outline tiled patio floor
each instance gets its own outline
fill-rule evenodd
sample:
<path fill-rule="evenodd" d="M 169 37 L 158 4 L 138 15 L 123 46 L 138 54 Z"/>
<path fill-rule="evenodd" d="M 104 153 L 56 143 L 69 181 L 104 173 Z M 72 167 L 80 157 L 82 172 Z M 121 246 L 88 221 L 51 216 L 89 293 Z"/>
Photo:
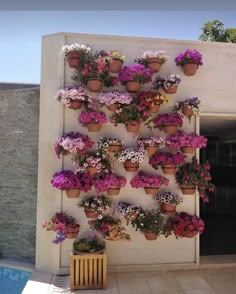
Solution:
<path fill-rule="evenodd" d="M 69 293 L 96 294 L 104 294 L 102 293 L 111 294 L 163 294 L 236 294 L 236 267 L 232 268 L 220 268 L 192 270 L 176 271 L 167 271 L 136 273 L 112 273 L 108 274 L 108 286 L 106 290 L 79 290 L 71 292 L 68 286 L 65 285 L 60 287 L 57 280 L 53 279 L 56 283 L 50 287 L 48 293 L 52 294 L 61 293 L 65 294 Z M 64 283 L 69 284 L 69 277 L 64 277 Z"/>

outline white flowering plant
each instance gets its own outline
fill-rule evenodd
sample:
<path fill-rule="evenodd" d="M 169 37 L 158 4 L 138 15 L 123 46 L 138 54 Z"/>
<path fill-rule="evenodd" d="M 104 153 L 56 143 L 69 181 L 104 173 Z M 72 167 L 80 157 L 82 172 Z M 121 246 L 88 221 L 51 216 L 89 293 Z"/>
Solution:
<path fill-rule="evenodd" d="M 142 137 L 138 135 L 134 137 L 134 140 L 137 142 L 138 148 L 143 147 L 141 148 L 145 148 L 145 146 L 158 146 L 160 148 L 165 148 L 166 146 L 166 139 L 163 137 L 156 135 L 157 136 L 151 135 L 146 137 Z"/>
<path fill-rule="evenodd" d="M 128 148 L 126 149 L 121 151 L 121 152 L 114 155 L 120 162 L 130 161 L 134 163 L 136 162 L 140 163 L 144 161 L 144 150 L 141 149 L 137 150 L 136 150 L 132 148 Z"/>
<path fill-rule="evenodd" d="M 110 92 L 103 92 L 100 94 L 99 94 L 97 98 L 100 104 L 103 105 L 109 106 L 113 104 L 117 104 L 128 105 L 132 102 L 133 98 L 131 94 L 127 92 L 112 91 Z"/>
<path fill-rule="evenodd" d="M 183 202 L 183 200 L 178 194 L 171 192 L 167 191 L 163 191 L 154 197 L 154 201 L 155 200 L 161 203 L 168 204 L 174 206 L 175 206 Z"/>
<path fill-rule="evenodd" d="M 70 52 L 77 52 L 90 53 L 92 50 L 90 46 L 82 44 L 74 43 L 72 44 L 67 44 L 63 46 L 61 50 L 61 54 L 65 55 L 65 56 Z"/>
<path fill-rule="evenodd" d="M 122 144 L 122 141 L 116 138 L 101 137 L 97 142 L 96 144 L 96 148 L 100 151 L 99 152 L 103 153 L 107 153 L 109 149 L 109 146 L 112 144 Z"/>
<path fill-rule="evenodd" d="M 121 53 L 120 51 L 116 50 L 112 50 L 108 52 L 108 56 L 112 58 L 113 59 L 118 59 L 124 61 L 126 57 L 126 56 Z"/>
<path fill-rule="evenodd" d="M 112 201 L 107 197 L 103 195 L 94 195 L 85 198 L 77 203 L 77 205 L 78 207 L 89 208 L 93 209 L 94 212 L 99 212 L 97 213 L 102 214 L 106 211 L 112 207 Z"/>

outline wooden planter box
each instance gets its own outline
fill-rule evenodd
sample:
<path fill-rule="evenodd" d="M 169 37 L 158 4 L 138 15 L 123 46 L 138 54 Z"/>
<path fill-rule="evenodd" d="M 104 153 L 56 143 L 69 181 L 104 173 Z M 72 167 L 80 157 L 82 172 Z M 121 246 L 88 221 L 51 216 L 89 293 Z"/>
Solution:
<path fill-rule="evenodd" d="M 103 254 L 94 254 L 74 255 L 73 252 L 70 256 L 70 286 L 71 290 L 80 289 L 105 289 L 107 285 L 107 255 L 105 251 Z"/>

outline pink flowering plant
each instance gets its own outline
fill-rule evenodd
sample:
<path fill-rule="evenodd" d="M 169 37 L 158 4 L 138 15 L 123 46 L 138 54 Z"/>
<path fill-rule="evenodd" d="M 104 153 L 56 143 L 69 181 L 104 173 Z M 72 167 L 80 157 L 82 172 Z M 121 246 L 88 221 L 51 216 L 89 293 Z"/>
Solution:
<path fill-rule="evenodd" d="M 206 147 L 207 143 L 207 138 L 203 136 L 197 134 L 193 132 L 192 133 L 188 133 L 183 131 L 179 131 L 174 135 L 172 135 L 168 137 L 166 143 L 168 148 L 173 149 L 177 149 L 183 147 L 202 148 Z"/>
<path fill-rule="evenodd" d="M 210 172 L 209 173 L 210 167 L 210 166 L 207 160 L 205 163 L 198 163 L 196 157 L 193 157 L 191 162 L 188 162 L 179 167 L 178 171 L 176 173 L 176 182 L 180 185 L 187 185 L 196 186 L 199 193 L 199 197 L 203 199 L 204 202 L 208 202 L 209 200 L 207 193 L 207 191 L 212 192 L 214 192 L 215 188 L 214 184 L 211 181 L 212 178 Z"/>
<path fill-rule="evenodd" d="M 186 49 L 186 50 L 180 53 L 176 56 L 175 61 L 177 66 L 182 66 L 189 63 L 193 63 L 198 65 L 202 65 L 203 64 L 202 59 L 202 54 L 198 51 L 195 49 Z"/>
<path fill-rule="evenodd" d="M 134 163 L 136 162 L 140 163 L 144 161 L 144 150 L 141 149 L 137 150 L 136 150 L 132 148 L 128 148 L 121 151 L 121 152 L 114 155 L 120 162 L 130 161 Z"/>
<path fill-rule="evenodd" d="M 141 64 L 136 63 L 130 66 L 124 66 L 119 73 L 119 80 L 124 86 L 127 82 L 131 81 L 135 81 L 140 83 L 143 84 L 151 82 L 152 77 L 152 73 L 150 69 Z"/>
<path fill-rule="evenodd" d="M 180 212 L 173 216 L 168 218 L 166 226 L 167 226 L 170 235 L 173 232 L 175 236 L 178 240 L 179 236 L 180 238 L 184 237 L 184 234 L 188 233 L 192 234 L 191 233 L 195 236 L 199 233 L 200 235 L 204 230 L 205 226 L 204 222 L 201 218 L 196 215 L 191 215 L 185 212 Z"/>
<path fill-rule="evenodd" d="M 171 109 L 174 111 L 179 111 L 183 106 L 187 106 L 191 108 L 193 110 L 194 114 L 199 115 L 200 109 L 200 105 L 201 101 L 199 100 L 197 96 L 193 96 L 195 97 L 191 97 L 184 99 L 186 100 L 181 101 L 177 101 L 173 108 Z"/>
<path fill-rule="evenodd" d="M 166 113 L 160 114 L 152 120 L 153 124 L 154 124 L 154 128 L 163 128 L 163 126 L 170 125 L 176 125 L 180 127 L 182 127 L 183 123 L 183 120 L 180 114 L 176 112 L 172 112 L 170 113 Z"/>
<path fill-rule="evenodd" d="M 176 206 L 183 202 L 183 200 L 178 194 L 168 191 L 163 191 L 161 192 L 153 198 L 154 200 L 159 202 L 160 203 L 168 204 L 169 205 Z"/>
<path fill-rule="evenodd" d="M 155 105 L 159 105 L 166 104 L 168 101 L 169 100 L 167 96 L 166 96 L 160 92 L 156 91 L 147 91 L 145 92 L 139 92 L 137 95 L 140 101 L 140 104 L 144 105 L 147 107 L 149 107 Z"/>
<path fill-rule="evenodd" d="M 58 172 L 54 174 L 51 181 L 51 185 L 56 188 L 61 190 L 74 189 L 79 189 L 82 191 L 87 192 L 92 189 L 93 182 L 92 184 L 92 179 L 89 173 L 79 173 L 75 174 L 73 171 L 69 170 L 65 170 L 65 171 Z"/>
<path fill-rule="evenodd" d="M 114 138 L 102 137 L 97 141 L 96 145 L 96 149 L 97 148 L 99 152 L 103 153 L 107 153 L 109 149 L 109 146 L 112 144 L 122 144 L 122 141 L 120 139 Z"/>
<path fill-rule="evenodd" d="M 81 155 L 85 153 L 87 149 L 92 147 L 94 143 L 87 135 L 80 134 L 79 132 L 73 132 L 73 131 L 64 134 L 56 139 L 56 143 L 54 145 L 54 150 L 56 154 L 56 155 L 59 159 L 61 155 L 74 154 L 79 154 Z"/>
<path fill-rule="evenodd" d="M 157 90 L 161 88 L 163 88 L 165 90 L 171 87 L 179 86 L 179 85 L 181 81 L 180 75 L 174 74 L 167 74 L 169 75 L 165 75 L 157 76 L 153 83 L 153 88 Z"/>
<path fill-rule="evenodd" d="M 165 153 L 157 153 L 152 156 L 149 160 L 149 164 L 151 164 L 154 169 L 158 169 L 158 165 L 162 166 L 165 165 L 179 166 L 185 162 L 185 154 L 184 156 L 181 152 L 173 153 L 167 152 Z"/>
<path fill-rule="evenodd" d="M 158 188 L 163 185 L 167 187 L 169 183 L 169 179 L 159 175 L 152 175 L 141 171 L 130 181 L 130 185 L 134 188 L 143 188 L 147 187 Z"/>
<path fill-rule="evenodd" d="M 101 215 L 102 215 L 108 210 L 112 207 L 112 201 L 107 197 L 103 195 L 92 195 L 94 196 L 89 196 L 78 202 L 77 205 L 79 207 L 87 208 L 91 209 L 95 212 L 97 212 Z"/>
<path fill-rule="evenodd" d="M 42 227 L 48 231 L 52 231 L 56 232 L 56 238 L 52 241 L 54 244 L 58 244 L 62 242 L 66 239 L 66 234 L 73 231 L 78 233 L 80 228 L 80 226 L 76 221 L 74 217 L 68 215 L 64 212 L 57 212 L 50 220 L 43 223 Z"/>
<path fill-rule="evenodd" d="M 132 102 L 133 98 L 131 94 L 127 92 L 122 92 L 115 90 L 116 91 L 107 92 L 103 92 L 100 94 L 99 94 L 97 98 L 101 105 L 104 105 L 109 106 L 113 104 L 117 104 L 128 105 Z"/>
<path fill-rule="evenodd" d="M 142 137 L 138 135 L 134 137 L 134 139 L 137 143 L 139 149 L 140 147 L 144 149 L 145 146 L 156 146 L 160 148 L 162 148 L 166 147 L 166 139 L 160 136 L 156 135 L 157 136 L 151 135 L 146 137 Z"/>
<path fill-rule="evenodd" d="M 102 173 L 102 174 L 110 172 L 112 168 L 112 162 L 110 157 L 102 153 L 98 152 L 90 151 L 92 152 L 87 152 L 87 153 L 81 156 L 79 156 L 75 155 L 75 156 L 72 163 L 76 166 L 76 172 L 80 172 L 86 170 L 87 166 L 96 167 L 97 173 Z"/>
<path fill-rule="evenodd" d="M 63 89 L 58 90 L 56 94 L 56 99 L 62 103 L 62 104 L 67 106 L 68 107 L 70 106 L 72 101 L 80 101 L 84 103 L 85 105 L 91 102 L 91 98 L 92 99 L 85 87 L 77 85 L 71 85 L 73 86 L 68 86 Z"/>
<path fill-rule="evenodd" d="M 117 241 L 130 240 L 130 235 L 126 233 L 126 229 L 122 224 L 121 220 L 112 216 L 113 215 L 106 214 L 108 215 L 105 215 L 101 218 L 94 220 L 89 221 L 90 229 L 95 230 L 101 234 L 104 239 L 108 240 Z"/>
<path fill-rule="evenodd" d="M 106 191 L 111 188 L 114 188 L 119 187 L 119 188 L 127 186 L 126 185 L 127 181 L 125 177 L 116 175 L 113 173 L 109 173 L 102 176 L 99 176 L 94 179 L 94 186 L 97 193 L 102 193 Z"/>
<path fill-rule="evenodd" d="M 81 111 L 79 117 L 78 116 L 78 121 L 82 126 L 86 126 L 88 123 L 105 124 L 109 121 L 107 119 L 105 113 L 99 111 L 95 111 L 91 110 L 89 111 Z"/>

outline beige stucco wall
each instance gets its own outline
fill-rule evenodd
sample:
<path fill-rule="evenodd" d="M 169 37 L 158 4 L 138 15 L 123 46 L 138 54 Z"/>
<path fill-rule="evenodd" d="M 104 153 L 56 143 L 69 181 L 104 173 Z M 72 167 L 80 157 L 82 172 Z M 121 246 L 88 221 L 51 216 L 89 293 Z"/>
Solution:
<path fill-rule="evenodd" d="M 53 145 L 57 137 L 68 131 L 78 131 L 91 137 L 93 141 L 97 141 L 101 136 L 115 136 L 123 140 L 126 147 L 131 147 L 135 145 L 132 133 L 127 133 L 123 125 L 115 127 L 110 123 L 102 127 L 101 133 L 88 133 L 86 128 L 81 127 L 77 121 L 79 111 L 69 110 L 55 100 L 55 94 L 57 90 L 73 82 L 70 77 L 73 72 L 66 63 L 60 53 L 62 45 L 76 42 L 82 44 L 89 44 L 94 50 L 120 50 L 126 55 L 125 66 L 134 63 L 134 59 L 147 50 L 164 50 L 168 52 L 169 59 L 158 74 L 173 73 L 180 74 L 182 79 L 178 91 L 175 95 L 170 95 L 170 102 L 161 108 L 160 112 L 168 112 L 175 101 L 198 95 L 202 102 L 202 112 L 225 113 L 234 113 L 236 109 L 235 95 L 236 89 L 235 78 L 236 68 L 232 66 L 236 61 L 236 46 L 232 44 L 210 43 L 186 41 L 143 38 L 93 35 L 60 33 L 43 37 L 42 50 L 40 121 L 39 152 L 37 227 L 36 269 L 55 273 L 62 272 L 68 272 L 69 262 L 69 255 L 71 251 L 73 240 L 66 240 L 60 245 L 52 244 L 53 233 L 44 231 L 41 226 L 44 221 L 49 219 L 57 211 L 63 210 L 75 217 L 81 225 L 81 236 L 89 234 L 89 227 L 83 211 L 76 206 L 77 199 L 69 199 L 60 191 L 51 187 L 50 181 L 53 174 L 61 169 L 72 168 L 69 156 L 59 160 L 54 153 Z M 168 238 L 160 237 L 155 241 L 146 241 L 143 235 L 129 227 L 128 231 L 131 235 L 131 242 L 117 242 L 107 241 L 107 247 L 109 270 L 154 270 L 159 268 L 170 267 L 194 268 L 199 266 L 199 236 L 193 239 L 184 238 L 177 240 L 172 236 Z M 114 197 L 115 201 L 126 200 L 150 209 L 157 205 L 150 196 L 144 194 L 142 189 L 133 189 L 128 183 L 136 173 L 125 172 L 123 165 L 117 162 L 115 169 L 116 173 L 126 175 L 128 184 L 119 195 Z M 187 48 L 195 48 L 203 54 L 203 60 L 204 64 L 192 78 L 183 75 L 180 68 L 175 65 L 174 59 L 176 55 Z M 184 202 L 178 207 L 178 211 L 185 211 L 191 214 L 198 213 L 199 201 L 197 195 L 193 196 L 183 196 Z M 182 129 L 188 132 L 193 131 L 198 131 L 198 118 L 192 119 L 191 124 L 185 117 Z M 140 169 L 163 175 L 161 170 L 155 171 L 148 163 L 147 155 Z M 180 193 L 173 176 L 169 176 L 170 182 L 168 189 Z M 149 132 L 143 126 L 139 133 L 143 135 Z M 155 130 L 156 134 L 164 135 L 165 134 Z M 120 86 L 119 90 L 125 90 L 124 86 Z M 96 191 L 92 190 L 88 195 L 92 195 Z M 103 112 L 110 114 L 104 107 Z M 148 89 L 150 85 L 146 85 L 143 89 Z M 80 199 L 86 195 L 82 192 Z"/>

